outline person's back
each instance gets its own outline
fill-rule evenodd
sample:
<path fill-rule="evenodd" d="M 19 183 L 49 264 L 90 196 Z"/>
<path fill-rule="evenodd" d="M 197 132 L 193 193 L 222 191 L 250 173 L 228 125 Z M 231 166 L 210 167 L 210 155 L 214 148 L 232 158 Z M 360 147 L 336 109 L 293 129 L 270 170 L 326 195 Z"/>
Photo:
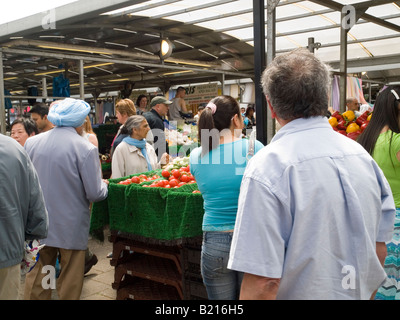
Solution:
<path fill-rule="evenodd" d="M 77 134 L 74 128 L 68 127 L 57 127 L 52 130 L 39 135 L 29 141 L 25 146 L 35 166 L 43 186 L 43 191 L 50 216 L 60 219 L 50 221 L 50 231 L 46 242 L 51 246 L 69 249 L 86 249 L 87 237 L 84 233 L 76 234 L 76 228 L 88 227 L 89 204 L 103 199 L 106 195 L 101 190 L 101 179 L 93 178 L 101 175 L 99 161 L 92 161 L 98 157 L 98 149 L 88 141 Z M 58 221 L 69 221 L 70 226 L 60 225 Z M 85 185 L 90 180 L 94 185 Z M 60 238 L 61 234 L 66 235 Z"/>
<path fill-rule="evenodd" d="M 199 189 L 202 193 L 204 200 L 204 206 L 205 214 L 203 220 L 203 230 L 213 231 L 218 230 L 226 230 L 233 229 L 235 223 L 237 208 L 237 202 L 242 178 L 247 163 L 246 156 L 248 149 L 249 139 L 242 139 L 229 143 L 220 145 L 203 156 L 201 147 L 193 150 L 190 155 L 191 172 L 196 178 Z M 259 141 L 255 141 L 255 153 L 264 147 Z"/>
<path fill-rule="evenodd" d="M 378 166 L 359 144 L 333 131 L 324 118 L 315 118 L 312 123 L 303 119 L 294 120 L 282 128 L 273 139 L 272 143 L 254 157 L 251 169 L 245 174 L 248 178 L 257 180 L 260 186 L 269 186 L 281 204 L 279 208 L 280 218 L 287 223 L 280 231 L 290 237 L 281 239 L 285 244 L 285 264 L 279 289 L 277 299 L 368 299 L 373 291 L 384 281 L 385 275 L 375 252 L 375 242 L 379 241 L 376 226 L 385 220 L 385 209 L 390 208 L 391 194 L 386 181 L 382 179 L 382 175 Z M 352 280 L 358 287 L 350 289 L 342 285 L 342 280 L 350 270 L 357 270 Z M 258 211 L 265 213 L 263 205 L 250 197 L 246 203 L 254 202 L 259 206 Z M 307 284 L 307 290 L 298 285 L 298 279 Z M 382 189 L 380 184 L 385 185 L 386 195 L 377 191 Z M 247 240 L 257 246 L 257 241 L 250 236 Z M 387 208 L 381 206 L 381 199 L 386 199 Z M 267 255 L 262 258 L 266 262 L 272 258 Z M 384 211 L 382 218 L 376 213 Z M 249 229 L 248 234 L 258 234 Z M 284 148 L 286 153 L 278 152 Z M 270 157 L 263 157 L 267 152 Z M 274 229 L 274 223 L 269 226 Z"/>
<path fill-rule="evenodd" d="M 19 283 L 7 283 L 10 279 L 11 275 L 9 272 L 4 280 L 2 270 L 15 266 L 15 273 L 19 278 L 20 272 L 20 266 L 23 256 L 25 240 L 39 240 L 47 237 L 48 223 L 47 213 L 42 192 L 37 175 L 32 163 L 23 148 L 13 139 L 0 134 L 0 157 L 1 161 L 0 172 L 0 287 L 0 299 L 17 299 Z M 3 289 L 3 284 L 8 287 Z M 11 286 L 16 286 L 14 290 Z"/>

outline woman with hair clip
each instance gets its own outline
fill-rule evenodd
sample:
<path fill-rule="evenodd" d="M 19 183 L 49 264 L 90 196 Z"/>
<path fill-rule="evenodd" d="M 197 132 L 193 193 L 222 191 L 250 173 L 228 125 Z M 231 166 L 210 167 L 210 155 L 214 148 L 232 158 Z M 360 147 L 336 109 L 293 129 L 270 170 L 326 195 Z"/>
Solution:
<path fill-rule="evenodd" d="M 378 300 L 400 300 L 400 261 L 399 256 L 400 248 L 399 244 L 400 238 L 400 86 L 395 86 L 386 88 L 378 95 L 370 122 L 367 127 L 359 137 L 357 141 L 370 153 L 382 170 L 390 185 L 395 203 L 396 207 L 396 215 L 394 225 L 394 231 L 392 241 L 387 244 L 387 255 L 384 263 L 384 267 L 388 277 L 385 282 L 379 289 L 375 297 Z"/>
<path fill-rule="evenodd" d="M 242 177 L 247 163 L 249 144 L 249 140 L 241 138 L 243 126 L 243 120 L 238 102 L 230 96 L 218 96 L 210 101 L 201 114 L 198 123 L 200 147 L 193 150 L 190 155 L 190 170 L 195 177 L 200 191 L 204 200 L 204 208 L 205 212 L 202 225 L 203 233 L 203 241 L 201 259 L 201 272 L 209 300 L 238 300 L 243 273 L 227 269 L 229 254 L 238 206 L 238 199 Z M 254 153 L 260 150 L 264 146 L 259 142 L 255 140 Z"/>

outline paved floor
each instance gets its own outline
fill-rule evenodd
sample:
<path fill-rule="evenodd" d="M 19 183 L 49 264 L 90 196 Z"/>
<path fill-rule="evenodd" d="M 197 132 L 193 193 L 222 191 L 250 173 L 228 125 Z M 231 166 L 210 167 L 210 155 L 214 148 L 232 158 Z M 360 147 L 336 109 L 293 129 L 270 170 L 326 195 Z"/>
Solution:
<path fill-rule="evenodd" d="M 92 252 L 98 257 L 98 261 L 85 276 L 83 288 L 81 296 L 81 300 L 116 300 L 116 290 L 113 289 L 111 285 L 114 280 L 114 267 L 110 265 L 110 260 L 106 255 L 112 251 L 112 244 L 108 240 L 108 235 L 106 231 L 104 244 L 90 238 L 88 245 Z M 22 277 L 19 299 L 23 299 L 24 283 L 25 277 Z M 57 291 L 53 289 L 52 300 L 58 300 Z"/>

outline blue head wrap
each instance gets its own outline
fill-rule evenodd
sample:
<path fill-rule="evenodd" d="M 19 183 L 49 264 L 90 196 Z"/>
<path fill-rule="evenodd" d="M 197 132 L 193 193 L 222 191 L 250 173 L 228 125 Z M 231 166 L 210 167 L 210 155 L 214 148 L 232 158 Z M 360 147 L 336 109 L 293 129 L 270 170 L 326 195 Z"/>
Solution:
<path fill-rule="evenodd" d="M 78 100 L 70 98 L 67 98 L 56 103 L 50 108 L 48 116 L 49 121 L 56 126 L 63 127 L 72 127 L 76 128 L 81 126 L 84 122 L 86 117 L 89 113 L 91 108 L 89 104 L 82 100 Z"/>

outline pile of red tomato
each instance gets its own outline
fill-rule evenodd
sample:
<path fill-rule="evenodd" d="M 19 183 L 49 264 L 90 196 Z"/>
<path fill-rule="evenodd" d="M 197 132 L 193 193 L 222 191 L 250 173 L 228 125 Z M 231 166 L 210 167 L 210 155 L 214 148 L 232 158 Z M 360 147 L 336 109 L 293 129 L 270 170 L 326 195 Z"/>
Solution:
<path fill-rule="evenodd" d="M 368 125 L 372 115 L 372 112 L 366 111 L 358 117 L 356 118 L 353 111 L 347 111 L 341 114 L 336 110 L 329 119 L 329 122 L 334 130 L 354 140 L 356 140 L 358 137 L 364 130 Z"/>
<path fill-rule="evenodd" d="M 178 169 L 172 169 L 171 171 L 165 170 L 163 170 L 161 174 L 165 179 L 166 180 L 162 180 L 156 181 L 149 185 L 143 185 L 143 187 L 152 187 L 173 188 L 177 188 L 182 186 L 183 185 L 192 183 L 196 183 L 195 179 L 191 173 L 190 172 L 190 167 L 188 166 L 186 167 L 182 167 Z"/>
<path fill-rule="evenodd" d="M 144 173 L 138 176 L 134 176 L 125 180 L 119 182 L 119 184 L 127 185 L 132 184 L 138 184 L 149 181 L 155 181 L 150 184 L 143 184 L 142 187 L 150 187 L 173 188 L 178 188 L 186 184 L 196 183 L 194 176 L 190 172 L 190 166 L 186 166 L 178 169 L 166 170 L 162 170 L 161 174 L 164 179 L 159 179 L 161 178 L 159 175 L 147 176 Z M 199 189 L 192 192 L 195 193 L 200 193 Z"/>

